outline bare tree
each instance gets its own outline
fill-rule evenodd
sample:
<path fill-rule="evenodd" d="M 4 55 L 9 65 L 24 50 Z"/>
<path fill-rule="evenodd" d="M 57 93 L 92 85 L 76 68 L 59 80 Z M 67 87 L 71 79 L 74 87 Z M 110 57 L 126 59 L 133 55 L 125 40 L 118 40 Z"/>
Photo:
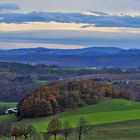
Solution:
<path fill-rule="evenodd" d="M 78 132 L 78 136 L 79 140 L 81 140 L 82 134 L 87 133 L 90 129 L 90 128 L 87 121 L 83 118 L 80 118 L 77 128 Z"/>

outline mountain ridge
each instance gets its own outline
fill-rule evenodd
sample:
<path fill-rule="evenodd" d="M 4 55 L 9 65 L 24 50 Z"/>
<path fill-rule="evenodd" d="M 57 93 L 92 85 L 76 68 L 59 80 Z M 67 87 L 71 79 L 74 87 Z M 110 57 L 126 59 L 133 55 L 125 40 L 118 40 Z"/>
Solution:
<path fill-rule="evenodd" d="M 4 50 L 0 50 L 0 62 L 16 62 L 21 63 L 46 64 L 48 65 L 53 64 L 58 65 L 62 67 L 139 67 L 140 65 L 140 49 L 124 49 L 112 47 L 98 47 L 100 48 L 94 47 L 90 47 L 90 48 L 64 50 L 66 49 L 58 49 L 38 48 L 30 48 L 24 49 Z"/>
<path fill-rule="evenodd" d="M 19 53 L 24 54 L 34 53 L 39 52 L 37 53 L 42 52 L 51 52 L 51 51 L 55 53 L 60 55 L 61 54 L 80 54 L 84 53 L 84 55 L 87 51 L 87 54 L 90 50 L 91 51 L 99 53 L 103 53 L 112 54 L 117 53 L 124 50 L 124 49 L 119 48 L 115 47 L 90 47 L 86 48 L 74 49 L 54 49 L 56 48 L 51 49 L 51 48 L 38 47 L 36 48 L 24 48 L 12 49 L 4 50 L 0 50 L 0 54 L 6 54 L 4 53 L 14 54 Z M 17 54 L 19 55 L 21 54 Z"/>

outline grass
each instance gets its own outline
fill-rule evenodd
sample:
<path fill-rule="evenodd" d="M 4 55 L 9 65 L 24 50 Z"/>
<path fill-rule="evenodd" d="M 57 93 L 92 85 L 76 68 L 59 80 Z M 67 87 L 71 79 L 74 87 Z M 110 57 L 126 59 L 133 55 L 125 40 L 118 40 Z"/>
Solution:
<path fill-rule="evenodd" d="M 82 69 L 80 68 L 65 68 L 62 70 L 71 71 L 78 71 Z"/>
<path fill-rule="evenodd" d="M 17 103 L 18 102 L 0 102 L 0 107 L 16 107 Z"/>
<path fill-rule="evenodd" d="M 14 123 L 12 122 L 16 123 L 17 122 L 16 119 L 15 115 L 1 115 L 0 118 L 0 122 L 11 122 Z"/>
<path fill-rule="evenodd" d="M 49 82 L 46 80 L 37 80 L 37 84 L 41 85 L 39 86 L 45 85 Z"/>
<path fill-rule="evenodd" d="M 132 121 L 127 121 L 114 123 L 106 124 L 94 125 L 88 133 L 82 135 L 82 140 L 139 140 L 140 138 L 140 120 L 134 120 Z M 69 135 L 68 140 L 78 140 L 78 136 L 76 131 L 74 130 L 72 134 Z M 0 140 L 14 140 L 14 138 L 0 138 Z M 63 137 L 59 137 L 58 135 L 57 140 L 64 140 Z M 19 138 L 18 140 L 25 140 L 20 138 Z M 40 139 L 35 139 L 38 140 L 42 140 Z M 54 138 L 52 136 L 52 138 L 51 140 Z M 32 140 L 34 139 L 30 139 L 28 140 Z"/>
<path fill-rule="evenodd" d="M 139 140 L 140 138 L 140 120 L 132 120 L 134 121 L 129 121 L 113 123 L 109 124 L 99 125 L 92 126 L 94 127 L 86 134 L 82 136 L 82 140 Z M 74 134 L 70 135 L 69 140 L 77 140 L 77 135 L 76 133 L 72 133 Z"/>
<path fill-rule="evenodd" d="M 140 119 L 140 103 L 123 100 L 108 100 L 110 101 L 105 101 L 100 103 L 96 105 L 89 106 L 77 109 L 73 111 L 68 112 L 53 116 L 54 117 L 41 118 L 39 118 L 34 121 L 34 119 L 22 120 L 27 123 L 31 122 L 39 131 L 46 131 L 47 126 L 49 121 L 51 118 L 56 117 L 60 118 L 62 122 L 67 120 L 71 122 L 72 127 L 76 127 L 76 126 L 78 122 L 79 118 L 83 117 L 89 121 L 89 123 L 94 125 L 97 124 L 103 124 L 107 123 L 118 122 L 122 121 L 131 120 Z"/>
<path fill-rule="evenodd" d="M 107 100 L 95 105 L 88 106 L 71 111 L 63 113 L 49 117 L 45 117 L 33 119 L 25 119 L 20 122 L 21 123 L 26 124 L 30 124 L 34 126 L 38 131 L 43 132 L 47 130 L 47 126 L 49 121 L 54 117 L 56 117 L 60 118 L 62 122 L 67 120 L 68 121 L 71 123 L 72 127 L 76 127 L 76 126 L 78 122 L 79 118 L 83 117 L 92 125 L 108 124 L 109 123 L 121 122 L 131 120 L 135 120 L 140 119 L 140 103 L 138 102 L 129 101 L 120 99 L 116 99 L 112 100 Z M 11 115 L 7 116 L 6 115 L 0 117 L 0 121 L 7 121 L 5 120 L 11 121 L 17 123 L 16 120 L 15 116 Z"/>
<path fill-rule="evenodd" d="M 11 72 L 0 72 L 0 75 L 13 75 L 17 73 Z"/>

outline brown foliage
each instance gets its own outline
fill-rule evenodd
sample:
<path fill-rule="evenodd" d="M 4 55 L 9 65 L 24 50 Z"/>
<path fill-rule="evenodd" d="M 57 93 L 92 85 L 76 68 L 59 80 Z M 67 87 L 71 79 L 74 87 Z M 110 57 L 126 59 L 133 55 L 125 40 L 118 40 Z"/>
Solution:
<path fill-rule="evenodd" d="M 102 100 L 106 98 L 129 98 L 127 94 L 125 94 L 118 89 L 117 88 L 113 88 L 111 84 L 105 84 L 97 83 L 91 80 L 83 80 L 79 81 L 73 81 L 65 83 L 56 82 L 43 87 L 28 95 L 19 103 L 19 111 L 18 116 L 23 117 L 34 117 L 47 116 L 62 112 L 71 109 L 83 106 L 97 103 Z"/>

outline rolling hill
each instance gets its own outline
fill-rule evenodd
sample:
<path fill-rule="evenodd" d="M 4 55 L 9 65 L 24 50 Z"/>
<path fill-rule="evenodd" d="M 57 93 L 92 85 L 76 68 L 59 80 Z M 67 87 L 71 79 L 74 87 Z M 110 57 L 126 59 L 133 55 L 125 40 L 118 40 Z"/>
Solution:
<path fill-rule="evenodd" d="M 140 103 L 138 102 L 129 101 L 120 99 L 115 99 L 113 100 L 107 100 L 95 105 L 88 106 L 71 111 L 59 114 L 54 116 L 48 117 L 39 118 L 33 119 L 25 119 L 19 122 L 17 122 L 15 116 L 12 115 L 0 116 L 0 122 L 5 121 L 9 122 L 13 122 L 17 124 L 21 123 L 26 124 L 30 124 L 34 126 L 37 130 L 41 132 L 45 132 L 47 129 L 47 125 L 51 118 L 57 117 L 61 119 L 61 121 L 70 121 L 72 127 L 76 127 L 78 121 L 80 117 L 83 117 L 88 120 L 88 122 L 92 125 L 102 125 L 120 122 L 136 120 L 140 120 Z"/>

